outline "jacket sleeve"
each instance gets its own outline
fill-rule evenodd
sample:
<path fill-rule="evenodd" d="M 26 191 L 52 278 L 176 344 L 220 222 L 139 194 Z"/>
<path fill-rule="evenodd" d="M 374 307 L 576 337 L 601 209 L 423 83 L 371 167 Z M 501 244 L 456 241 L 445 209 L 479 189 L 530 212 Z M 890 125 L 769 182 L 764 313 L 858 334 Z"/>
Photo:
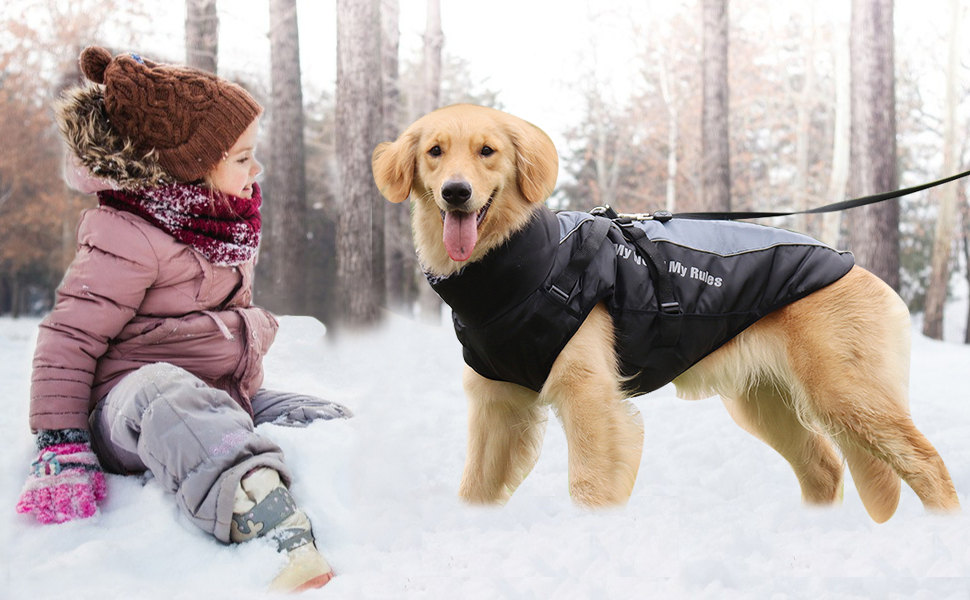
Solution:
<path fill-rule="evenodd" d="M 34 355 L 31 386 L 30 425 L 32 430 L 73 428 L 87 430 L 91 402 L 91 389 L 98 360 L 106 351 L 109 343 L 136 314 L 148 288 L 154 283 L 158 273 L 158 260 L 149 240 L 137 226 L 113 211 L 95 209 L 85 213 L 78 228 L 78 250 L 57 291 L 57 298 L 53 311 L 41 322 Z"/>

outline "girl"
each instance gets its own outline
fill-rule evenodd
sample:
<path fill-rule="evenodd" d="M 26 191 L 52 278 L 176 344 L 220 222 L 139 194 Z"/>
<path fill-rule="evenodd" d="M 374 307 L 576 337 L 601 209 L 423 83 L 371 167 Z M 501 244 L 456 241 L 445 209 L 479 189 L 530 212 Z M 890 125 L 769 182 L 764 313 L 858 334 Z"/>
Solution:
<path fill-rule="evenodd" d="M 100 207 L 84 212 L 78 228 L 78 252 L 59 287 L 56 306 L 41 325 L 33 362 L 30 420 L 40 452 L 31 469 L 17 509 L 49 524 L 93 516 L 106 493 L 103 470 L 123 474 L 151 471 L 195 524 L 224 542 L 240 542 L 256 537 L 271 537 L 289 560 L 270 589 L 293 592 L 323 586 L 334 574 L 316 548 L 309 521 L 286 490 L 291 478 L 279 447 L 253 431 L 262 422 L 302 425 L 314 419 L 351 416 L 345 408 L 319 399 L 262 390 L 262 361 L 279 327 L 271 314 L 251 304 L 253 271 L 260 231 L 260 189 L 254 178 L 262 170 L 254 155 L 261 106 L 241 87 L 199 70 L 154 63 L 131 53 L 114 57 L 104 48 L 89 47 L 80 55 L 81 72 L 97 85 L 71 89 L 56 109 L 58 123 L 69 148 L 68 180 L 79 190 L 98 193 Z"/>

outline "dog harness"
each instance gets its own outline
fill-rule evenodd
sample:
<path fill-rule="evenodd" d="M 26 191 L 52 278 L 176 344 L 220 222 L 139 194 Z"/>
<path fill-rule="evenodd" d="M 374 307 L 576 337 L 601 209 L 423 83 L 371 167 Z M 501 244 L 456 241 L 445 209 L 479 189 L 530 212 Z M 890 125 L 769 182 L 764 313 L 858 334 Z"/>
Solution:
<path fill-rule="evenodd" d="M 853 255 L 833 249 L 812 238 L 786 230 L 746 223 L 675 219 L 629 220 L 569 211 L 555 213 L 542 206 L 527 226 L 486 256 L 448 277 L 427 276 L 432 287 L 453 310 L 453 321 L 466 363 L 485 378 L 515 383 L 540 392 L 556 358 L 595 305 L 602 300 L 614 321 L 616 351 L 622 376 L 630 379 L 629 387 L 639 394 L 652 391 L 671 381 L 764 316 L 841 278 L 854 266 Z"/>

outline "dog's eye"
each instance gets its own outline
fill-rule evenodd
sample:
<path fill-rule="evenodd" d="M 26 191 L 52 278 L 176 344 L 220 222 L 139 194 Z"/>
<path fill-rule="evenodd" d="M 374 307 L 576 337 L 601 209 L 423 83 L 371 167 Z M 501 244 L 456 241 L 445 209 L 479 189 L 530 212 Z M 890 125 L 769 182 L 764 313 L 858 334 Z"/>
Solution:
<path fill-rule="evenodd" d="M 429 150 L 429 154 L 436 157 L 441 155 L 442 153 L 440 146 L 436 145 Z"/>
<path fill-rule="evenodd" d="M 489 156 L 495 152 L 492 148 L 488 146 L 484 146 L 479 153 L 483 156 Z"/>

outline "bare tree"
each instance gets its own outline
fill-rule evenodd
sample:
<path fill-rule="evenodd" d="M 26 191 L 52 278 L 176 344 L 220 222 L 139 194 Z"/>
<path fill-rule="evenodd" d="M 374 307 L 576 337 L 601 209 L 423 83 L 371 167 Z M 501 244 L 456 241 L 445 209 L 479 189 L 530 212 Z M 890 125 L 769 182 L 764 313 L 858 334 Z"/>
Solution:
<path fill-rule="evenodd" d="M 377 192 L 371 173 L 371 154 L 379 141 L 383 120 L 381 79 L 373 74 L 381 72 L 381 56 L 379 0 L 337 0 L 337 74 L 336 105 L 336 142 L 339 169 L 337 244 L 338 298 L 343 311 L 343 323 L 351 327 L 368 325 L 378 322 L 384 284 L 383 271 L 384 260 L 383 244 L 374 237 L 383 237 L 383 200 Z"/>
<path fill-rule="evenodd" d="M 810 188 L 809 180 L 811 133 L 811 118 L 817 104 L 818 92 L 816 84 L 817 77 L 815 65 L 817 51 L 816 0 L 810 0 L 807 7 L 809 26 L 800 45 L 804 48 L 804 73 L 800 89 L 793 90 L 796 97 L 796 110 L 795 151 L 796 157 L 794 190 L 795 210 L 802 211 L 809 209 Z M 810 222 L 807 215 L 800 215 L 794 218 L 794 229 L 808 233 Z"/>
<path fill-rule="evenodd" d="M 440 5 L 440 0 L 427 0 L 426 9 L 426 28 L 424 38 L 424 73 L 423 112 L 427 113 L 439 108 L 440 103 L 441 85 L 443 34 L 441 26 Z M 428 284 L 422 283 L 419 287 L 419 299 L 422 321 L 435 324 L 440 324 L 441 300 Z"/>
<path fill-rule="evenodd" d="M 217 12 L 217 0 L 185 0 L 186 10 L 185 28 L 186 34 L 186 65 L 202 70 L 217 74 L 218 54 L 219 20 Z"/>
<path fill-rule="evenodd" d="M 826 198 L 830 203 L 845 200 L 849 174 L 851 131 L 851 81 L 848 30 L 842 26 L 835 37 L 835 110 L 833 131 L 832 162 Z M 840 244 L 840 234 L 843 212 L 827 213 L 823 218 L 821 240 L 833 246 Z"/>
<path fill-rule="evenodd" d="M 269 0 L 270 16 L 271 83 L 272 87 L 270 141 L 270 167 L 268 175 L 267 204 L 272 208 L 269 233 L 271 252 L 268 259 L 272 281 L 271 289 L 264 292 L 265 301 L 270 309 L 283 314 L 306 314 L 306 278 L 303 272 L 305 265 L 307 214 L 303 99 L 301 77 L 297 8 L 295 0 Z"/>
<path fill-rule="evenodd" d="M 410 227 L 410 205 L 406 202 L 389 205 L 385 204 L 385 246 L 388 302 L 391 308 L 408 313 L 417 296 L 417 261 L 413 245 Z M 382 0 L 381 7 L 382 37 L 383 125 L 382 139 L 389 141 L 396 139 L 399 133 L 400 88 L 399 83 L 399 0 Z"/>
<path fill-rule="evenodd" d="M 896 129 L 894 61 L 893 0 L 852 0 L 850 53 L 851 59 L 852 116 L 850 162 L 852 176 L 849 183 L 849 196 L 857 197 L 896 189 L 898 180 L 896 162 Z M 898 202 L 884 202 L 879 204 L 851 210 L 846 216 L 850 221 L 850 245 L 858 264 L 874 273 L 897 291 L 900 283 L 899 206 Z"/>
<path fill-rule="evenodd" d="M 426 28 L 424 38 L 424 106 L 425 112 L 431 112 L 440 106 L 442 60 L 443 35 L 441 23 L 440 0 L 427 0 L 426 9 Z"/>
<path fill-rule="evenodd" d="M 678 136 L 679 100 L 670 82 L 670 77 L 668 62 L 664 48 L 660 47 L 657 53 L 657 61 L 659 69 L 659 77 L 661 93 L 667 112 L 668 120 L 666 198 L 665 205 L 666 211 L 673 212 L 677 211 L 676 188 L 678 165 L 677 157 L 679 137 Z"/>
<path fill-rule="evenodd" d="M 923 327 L 923 334 L 933 339 L 943 339 L 943 310 L 946 302 L 951 272 L 950 268 L 955 226 L 957 219 L 957 188 L 963 182 L 953 182 L 938 189 L 939 204 L 932 257 L 932 269 L 927 293 Z M 946 109 L 944 123 L 943 176 L 949 176 L 957 171 L 958 162 L 956 137 L 958 127 L 957 114 L 960 72 L 961 68 L 960 60 L 962 24 L 962 11 L 961 0 L 951 0 L 951 26 L 949 34 L 949 53 L 947 71 Z"/>
<path fill-rule="evenodd" d="M 730 159 L 728 63 L 728 0 L 702 0 L 703 20 L 702 64 L 703 74 L 702 141 L 702 169 L 703 201 L 707 210 L 728 211 L 731 206 L 731 182 Z"/>
<path fill-rule="evenodd" d="M 959 200 L 960 212 L 962 223 L 962 241 L 964 265 L 966 269 L 964 273 L 967 281 L 968 286 L 970 286 L 970 205 L 968 201 L 965 187 L 961 187 L 959 191 Z M 964 344 L 970 344 L 970 305 L 968 305 L 967 315 L 965 327 L 964 340 Z"/>

